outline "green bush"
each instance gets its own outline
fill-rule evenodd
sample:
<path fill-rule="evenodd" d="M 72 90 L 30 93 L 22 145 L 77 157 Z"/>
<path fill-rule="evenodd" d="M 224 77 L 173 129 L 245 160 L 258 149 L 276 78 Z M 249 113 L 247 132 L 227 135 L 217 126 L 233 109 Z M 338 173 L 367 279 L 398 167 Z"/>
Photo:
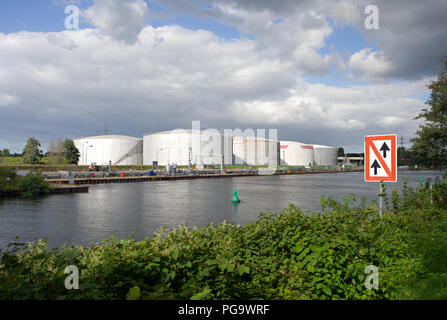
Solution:
<path fill-rule="evenodd" d="M 433 188 L 433 200 L 436 204 L 438 206 L 442 207 L 443 209 L 447 209 L 447 181 L 442 181 L 439 183 L 434 185 Z"/>
<path fill-rule="evenodd" d="M 50 185 L 44 178 L 41 174 L 29 174 L 22 178 L 19 185 L 19 190 L 23 191 L 22 196 L 28 198 L 33 198 L 49 194 L 50 190 Z"/>
<path fill-rule="evenodd" d="M 400 194 L 395 194 L 384 215 L 379 218 L 375 203 L 349 196 L 338 202 L 330 198 L 322 199 L 322 213 L 310 216 L 291 204 L 282 214 L 262 213 L 257 222 L 242 226 L 223 223 L 215 226 L 211 224 L 202 229 L 181 226 L 168 232 L 163 230 L 150 239 L 136 241 L 132 238 L 121 240 L 110 238 L 97 245 L 89 247 L 65 247 L 49 250 L 45 241 L 26 244 L 14 243 L 0 253 L 0 298 L 7 299 L 404 299 L 445 297 L 447 270 L 441 265 L 446 258 L 447 212 L 438 200 L 431 205 L 429 190 L 405 187 Z M 70 265 L 76 265 L 80 272 L 80 290 L 66 290 L 64 269 Z M 365 289 L 365 268 L 368 264 L 379 267 L 379 289 Z"/>

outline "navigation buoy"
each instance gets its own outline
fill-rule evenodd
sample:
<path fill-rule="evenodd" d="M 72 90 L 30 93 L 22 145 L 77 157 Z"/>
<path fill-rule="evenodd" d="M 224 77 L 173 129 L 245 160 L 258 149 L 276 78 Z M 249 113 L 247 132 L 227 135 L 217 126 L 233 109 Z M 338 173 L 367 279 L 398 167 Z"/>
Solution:
<path fill-rule="evenodd" d="M 234 195 L 234 196 L 232 200 L 230 201 L 233 203 L 240 203 L 240 199 L 238 197 L 237 191 L 235 188 Z"/>

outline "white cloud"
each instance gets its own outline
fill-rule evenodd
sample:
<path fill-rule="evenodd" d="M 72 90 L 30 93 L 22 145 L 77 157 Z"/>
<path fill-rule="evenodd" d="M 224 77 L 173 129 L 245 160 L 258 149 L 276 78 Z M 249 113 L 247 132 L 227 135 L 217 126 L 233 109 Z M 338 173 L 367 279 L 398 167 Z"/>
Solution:
<path fill-rule="evenodd" d="M 333 1 L 321 0 L 283 0 L 279 1 L 263 0 L 216 0 L 212 9 L 204 10 L 207 0 L 186 1 L 176 0 L 153 0 L 175 11 L 202 17 L 211 17 L 236 28 L 243 33 L 253 35 L 264 53 L 278 54 L 282 57 L 295 57 L 295 62 L 300 71 L 310 73 L 321 74 L 328 71 L 327 65 L 323 63 L 324 55 L 319 55 L 315 49 L 324 45 L 324 40 L 330 35 L 332 30 L 325 18 L 329 18 L 338 26 L 352 26 L 371 44 L 378 48 L 376 53 L 360 50 L 351 58 L 352 74 L 360 79 L 380 82 L 393 79 L 413 80 L 435 75 L 442 65 L 441 58 L 447 54 L 447 25 L 445 21 L 445 12 L 447 12 L 447 0 L 414 1 L 402 0 L 377 0 L 372 3 L 368 0 L 337 0 Z M 366 30 L 363 22 L 367 16 L 364 12 L 365 7 L 372 4 L 379 8 L 379 30 Z M 335 60 L 341 60 L 336 54 L 332 54 Z M 282 23 L 274 24 L 278 19 L 283 19 Z M 320 63 L 320 68 L 314 68 Z"/>
<path fill-rule="evenodd" d="M 58 137 L 83 136 L 96 133 L 106 119 L 114 132 L 139 136 L 145 132 L 190 126 L 191 120 L 201 120 L 203 125 L 221 128 L 270 126 L 279 129 L 280 138 L 300 140 L 299 135 L 309 134 L 309 143 L 356 145 L 358 137 L 366 133 L 394 132 L 412 135 L 418 123 L 412 119 L 423 106 L 422 102 L 409 96 L 428 91 L 424 86 L 428 79 L 399 83 L 366 85 L 341 88 L 327 85 L 306 83 L 301 77 L 302 73 L 325 74 L 333 65 L 343 70 L 344 64 L 337 54 L 319 55 L 318 51 L 332 31 L 324 16 L 308 11 L 279 14 L 270 10 L 253 10 L 223 3 L 215 14 L 222 14 L 222 21 L 229 21 L 245 33 L 254 35 L 254 39 L 246 38 L 226 41 L 205 30 L 192 31 L 173 25 L 156 28 L 144 25 L 144 17 L 147 7 L 140 1 L 129 2 L 96 0 L 94 5 L 84 12 L 98 28 L 48 33 L 19 32 L 0 35 L 0 89 L 0 105 L 13 105 L 12 97 L 20 98 L 20 108 L 1 108 L 0 135 L 11 132 L 18 122 L 25 127 L 24 135 L 48 136 L 47 140 Z M 383 54 L 364 49 L 353 54 L 347 63 L 356 77 L 376 81 L 385 79 L 395 66 Z M 354 6 L 350 10 L 343 19 L 353 19 Z"/>
<path fill-rule="evenodd" d="M 137 40 L 138 35 L 144 26 L 145 20 L 149 13 L 147 5 L 143 0 L 94 0 L 94 4 L 90 7 L 82 12 L 83 16 L 87 19 L 88 22 L 97 27 L 105 34 L 117 40 L 122 40 L 131 43 Z"/>
<path fill-rule="evenodd" d="M 280 15 L 270 10 L 253 10 L 253 8 L 246 8 L 238 7 L 236 2 L 227 2 L 223 1 L 215 4 L 214 10 L 214 17 L 230 25 L 236 26 L 243 34 L 253 36 L 258 43 L 257 50 L 266 57 L 283 59 L 292 62 L 298 73 L 304 72 L 312 74 L 327 74 L 330 70 L 331 66 L 342 67 L 343 63 L 337 53 L 333 53 L 325 55 L 321 55 L 317 51 L 325 45 L 325 41 L 333 31 L 324 16 L 317 14 L 312 11 L 294 11 L 285 15 Z"/>
<path fill-rule="evenodd" d="M 388 75 L 393 69 L 391 62 L 387 60 L 383 52 L 372 52 L 371 48 L 367 48 L 359 51 L 353 54 L 349 59 L 347 63 L 348 68 L 349 68 L 354 76 L 359 79 L 372 81 L 379 82 L 386 82 L 388 78 Z"/>
<path fill-rule="evenodd" d="M 233 114 L 237 114 L 250 124 L 265 123 L 274 126 L 293 125 L 306 130 L 313 130 L 317 128 L 325 132 L 331 132 L 331 130 L 340 130 L 346 132 L 358 132 L 358 130 L 371 130 L 379 133 L 381 129 L 386 129 L 392 132 L 404 132 L 411 135 L 417 127 L 418 123 L 412 120 L 421 109 L 423 104 L 419 99 L 407 98 L 411 92 L 420 92 L 421 88 L 420 83 L 409 83 L 382 85 L 354 86 L 347 88 L 332 87 L 327 85 L 299 83 L 289 95 L 283 99 L 272 100 L 272 99 L 245 101 L 234 101 L 229 110 Z"/>

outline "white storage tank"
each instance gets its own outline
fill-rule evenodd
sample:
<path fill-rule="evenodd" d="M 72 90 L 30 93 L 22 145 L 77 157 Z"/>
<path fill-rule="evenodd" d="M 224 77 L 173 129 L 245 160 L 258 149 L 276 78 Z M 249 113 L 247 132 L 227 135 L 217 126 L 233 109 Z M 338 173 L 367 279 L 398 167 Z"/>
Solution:
<path fill-rule="evenodd" d="M 250 136 L 235 136 L 233 139 L 233 145 L 234 165 L 247 165 L 270 166 L 276 167 L 280 162 L 280 142 L 276 140 Z"/>
<path fill-rule="evenodd" d="M 309 166 L 313 165 L 314 161 L 313 146 L 311 145 L 293 141 L 280 141 L 280 153 L 281 165 L 286 166 Z"/>
<path fill-rule="evenodd" d="M 213 129 L 204 130 L 184 129 L 176 129 L 174 130 L 166 131 L 150 134 L 146 134 L 143 139 L 143 164 L 152 166 L 155 161 L 160 165 L 175 164 L 181 166 L 188 166 L 190 159 L 192 165 L 211 165 L 232 164 L 232 142 L 231 137 L 222 134 L 218 131 Z"/>
<path fill-rule="evenodd" d="M 80 153 L 79 165 L 88 165 L 95 163 L 98 165 L 108 165 L 111 160 L 112 165 L 142 165 L 143 147 L 143 139 L 134 137 L 118 135 L 104 135 L 102 136 L 96 136 L 74 139 L 74 143 Z"/>
<path fill-rule="evenodd" d="M 337 158 L 338 152 L 336 147 L 333 147 L 321 145 L 313 145 L 314 157 L 315 165 L 320 166 L 336 166 L 337 164 Z"/>

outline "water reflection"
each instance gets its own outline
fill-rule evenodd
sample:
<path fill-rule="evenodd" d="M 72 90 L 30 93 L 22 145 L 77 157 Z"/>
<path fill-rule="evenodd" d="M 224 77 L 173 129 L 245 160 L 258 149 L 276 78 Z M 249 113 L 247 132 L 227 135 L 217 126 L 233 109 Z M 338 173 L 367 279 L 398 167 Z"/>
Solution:
<path fill-rule="evenodd" d="M 240 204 L 238 203 L 232 203 L 233 209 L 233 217 L 231 221 L 229 222 L 236 224 L 240 223 L 239 222 L 238 215 L 238 208 Z"/>

